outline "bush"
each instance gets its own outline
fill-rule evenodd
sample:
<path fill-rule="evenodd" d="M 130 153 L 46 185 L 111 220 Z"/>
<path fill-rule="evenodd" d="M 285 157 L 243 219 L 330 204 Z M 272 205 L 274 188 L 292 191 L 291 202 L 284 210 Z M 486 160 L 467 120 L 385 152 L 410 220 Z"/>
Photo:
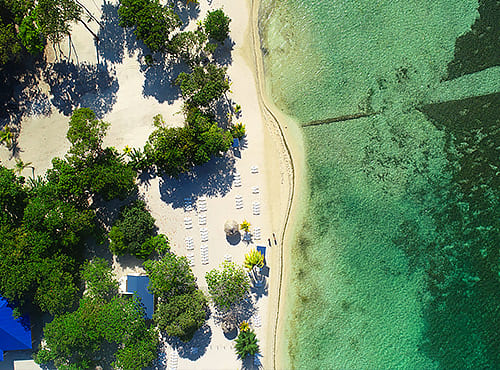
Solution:
<path fill-rule="evenodd" d="M 229 36 L 229 24 L 232 20 L 227 16 L 225 15 L 222 9 L 218 9 L 213 11 L 209 11 L 207 16 L 204 22 L 205 29 L 209 36 L 213 39 L 217 41 L 222 42 Z"/>
<path fill-rule="evenodd" d="M 146 154 L 148 163 L 154 163 L 158 169 L 171 176 L 176 176 L 181 173 L 188 172 L 193 166 L 202 164 L 208 161 L 214 156 L 220 156 L 229 149 L 232 143 L 232 137 L 230 133 L 218 127 L 216 123 L 208 116 L 194 108 L 193 112 L 188 114 L 188 125 L 185 127 L 178 127 L 174 128 L 164 127 L 163 120 L 157 120 L 155 124 L 157 128 L 150 136 L 144 150 Z"/>
<path fill-rule="evenodd" d="M 230 262 L 224 262 L 221 266 L 222 270 L 213 269 L 206 274 L 206 280 L 208 285 L 208 289 L 215 306 L 222 311 L 228 311 L 235 305 L 241 302 L 245 298 L 249 291 L 250 287 L 249 278 L 243 269 L 234 263 Z"/>
<path fill-rule="evenodd" d="M 146 208 L 146 204 L 139 200 L 129 206 L 123 208 L 119 218 L 115 223 L 109 232 L 110 244 L 110 250 L 117 255 L 121 255 L 129 253 L 143 259 L 147 258 L 153 251 L 154 247 L 152 243 L 144 243 L 153 235 L 155 231 L 154 219 Z"/>
<path fill-rule="evenodd" d="M 191 340 L 194 334 L 205 322 L 207 311 L 207 300 L 203 293 L 199 290 L 194 291 L 186 294 L 174 296 L 170 298 L 165 302 L 160 302 L 153 316 L 155 322 L 158 326 L 160 330 L 164 331 L 170 336 L 176 336 L 185 342 Z"/>
<path fill-rule="evenodd" d="M 168 252 L 167 254 L 157 261 L 150 260 L 146 261 L 143 265 L 150 279 L 148 290 L 152 292 L 156 297 L 166 300 L 173 296 L 186 294 L 193 292 L 196 288 L 196 279 L 193 274 L 186 257 L 180 257 Z"/>
<path fill-rule="evenodd" d="M 194 67 L 192 72 L 190 73 L 181 72 L 175 81 L 176 84 L 179 85 L 183 96 L 188 102 L 192 106 L 204 108 L 208 107 L 214 102 L 221 98 L 229 89 L 229 83 L 226 77 L 226 68 L 217 66 L 213 64 L 209 64 L 205 67 L 199 66 Z"/>

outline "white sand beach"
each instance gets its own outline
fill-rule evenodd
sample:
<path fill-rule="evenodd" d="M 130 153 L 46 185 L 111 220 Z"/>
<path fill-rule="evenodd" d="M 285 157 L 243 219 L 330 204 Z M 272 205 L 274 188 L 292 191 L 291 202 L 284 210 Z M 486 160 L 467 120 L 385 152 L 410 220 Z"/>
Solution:
<path fill-rule="evenodd" d="M 194 270 L 200 288 L 206 289 L 205 273 L 218 266 L 226 257 L 237 263 L 243 263 L 245 253 L 259 245 L 267 247 L 266 258 L 268 271 L 264 286 L 252 289 L 253 312 L 249 308 L 248 315 L 260 341 L 262 367 L 272 369 L 278 287 L 281 282 L 282 252 L 281 238 L 290 200 L 292 179 L 289 154 L 285 147 L 276 121 L 263 112 L 259 86 L 257 83 L 252 18 L 251 0 L 200 0 L 198 19 L 202 19 L 208 10 L 222 7 L 232 20 L 230 25 L 232 44 L 227 39 L 223 51 L 228 58 L 228 74 L 232 83 L 229 98 L 242 106 L 242 112 L 237 121 L 245 124 L 247 132 L 240 151 L 212 161 L 177 179 L 158 177 L 140 179 L 139 189 L 157 223 L 160 232 L 168 236 L 174 252 L 180 255 L 194 254 Z M 108 28 L 119 33 L 114 41 L 118 45 L 107 45 L 104 36 L 98 52 L 90 34 L 80 25 L 74 25 L 72 40 L 74 47 L 70 53 L 67 42 L 60 43 L 63 52 L 74 64 L 95 66 L 100 61 L 104 76 L 95 89 L 92 76 L 100 72 L 94 68 L 85 74 L 80 71 L 80 91 L 65 91 L 74 87 L 62 83 L 58 96 L 49 96 L 52 114 L 24 116 L 18 140 L 19 150 L 18 157 L 25 162 L 31 162 L 37 176 L 50 168 L 52 157 L 63 156 L 70 144 L 65 138 L 69 118 L 67 114 L 72 101 L 64 96 L 77 96 L 80 105 L 101 108 L 103 120 L 112 123 L 103 144 L 122 150 L 125 146 L 142 147 L 153 129 L 152 118 L 160 112 L 169 126 L 182 125 L 181 100 L 157 68 L 142 72 L 135 48 L 120 50 L 120 45 L 131 45 L 130 37 L 124 39 L 120 26 Z M 165 346 L 166 366 L 171 367 L 178 353 L 178 369 L 234 369 L 242 366 L 233 349 L 234 341 L 225 337 L 220 325 L 212 314 L 206 326 L 187 344 L 177 343 L 175 351 L 170 344 Z M 261 239 L 227 241 L 223 228 L 225 221 L 235 219 L 239 224 L 244 220 L 250 221 L 255 237 L 256 227 L 260 228 Z M 118 22 L 110 18 L 116 11 L 117 1 L 109 3 L 102 0 L 81 0 L 95 17 L 100 19 L 103 9 L 107 9 L 108 22 Z M 127 273 L 141 271 L 141 266 L 115 260 L 115 270 L 119 277 Z M 14 167 L 15 161 L 5 147 L 0 147 L 0 162 L 7 167 Z M 202 244 L 208 246 L 208 264 L 202 264 L 200 248 Z M 186 249 L 186 237 L 193 237 L 194 249 Z M 49 85 L 41 80 L 41 92 L 49 95 Z M 201 242 L 201 229 L 208 231 L 208 241 Z M 48 48 L 48 61 L 55 61 L 54 50 Z M 93 21 L 87 25 L 97 33 L 100 27 Z M 185 217 L 192 219 L 192 228 L 185 229 Z M 243 206 L 240 210 L 236 208 L 236 197 L 241 197 Z M 58 76 L 63 80 L 72 76 L 71 70 Z M 191 198 L 192 210 L 186 210 L 186 198 Z M 241 178 L 241 186 L 236 186 L 234 179 L 237 173 Z M 206 198 L 206 211 L 201 210 L 200 202 Z M 23 176 L 31 176 L 31 168 L 23 170 Z M 194 23 L 194 14 L 183 14 Z M 206 221 L 200 226 L 200 215 L 206 216 Z M 277 245 L 273 239 L 273 232 L 277 238 Z M 258 204 L 259 212 L 253 211 Z M 254 364 L 246 363 L 250 369 Z"/>

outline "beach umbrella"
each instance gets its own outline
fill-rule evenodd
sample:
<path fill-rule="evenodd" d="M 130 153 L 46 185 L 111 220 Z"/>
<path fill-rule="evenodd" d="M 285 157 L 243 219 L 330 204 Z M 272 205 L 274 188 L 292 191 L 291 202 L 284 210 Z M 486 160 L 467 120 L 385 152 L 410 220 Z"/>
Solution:
<path fill-rule="evenodd" d="M 234 220 L 229 220 L 225 222 L 224 227 L 225 234 L 229 236 L 237 234 L 239 231 L 239 224 Z"/>

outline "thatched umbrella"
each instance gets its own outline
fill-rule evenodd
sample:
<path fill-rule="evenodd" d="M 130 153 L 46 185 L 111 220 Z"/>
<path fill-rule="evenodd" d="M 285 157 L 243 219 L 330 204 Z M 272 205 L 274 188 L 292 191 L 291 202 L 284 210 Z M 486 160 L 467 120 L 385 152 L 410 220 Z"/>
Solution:
<path fill-rule="evenodd" d="M 224 226 L 224 230 L 226 234 L 226 235 L 231 236 L 236 235 L 239 231 L 239 224 L 234 220 L 229 220 L 225 222 Z"/>

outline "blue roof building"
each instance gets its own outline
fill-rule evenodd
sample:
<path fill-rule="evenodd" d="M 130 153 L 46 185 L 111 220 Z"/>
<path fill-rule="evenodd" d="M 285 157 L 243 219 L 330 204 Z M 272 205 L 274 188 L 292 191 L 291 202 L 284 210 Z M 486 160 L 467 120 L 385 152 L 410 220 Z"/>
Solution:
<path fill-rule="evenodd" d="M 145 275 L 128 275 L 121 279 L 122 294 L 136 294 L 141 301 L 145 309 L 147 318 L 151 320 L 153 315 L 154 309 L 154 297 L 152 293 L 147 289 L 149 282 L 149 277 Z"/>
<path fill-rule="evenodd" d="M 13 309 L 8 305 L 8 301 L 0 295 L 0 361 L 3 361 L 3 352 L 6 351 L 23 350 L 32 349 L 32 342 L 29 318 L 24 316 L 16 319 L 12 316 Z"/>

